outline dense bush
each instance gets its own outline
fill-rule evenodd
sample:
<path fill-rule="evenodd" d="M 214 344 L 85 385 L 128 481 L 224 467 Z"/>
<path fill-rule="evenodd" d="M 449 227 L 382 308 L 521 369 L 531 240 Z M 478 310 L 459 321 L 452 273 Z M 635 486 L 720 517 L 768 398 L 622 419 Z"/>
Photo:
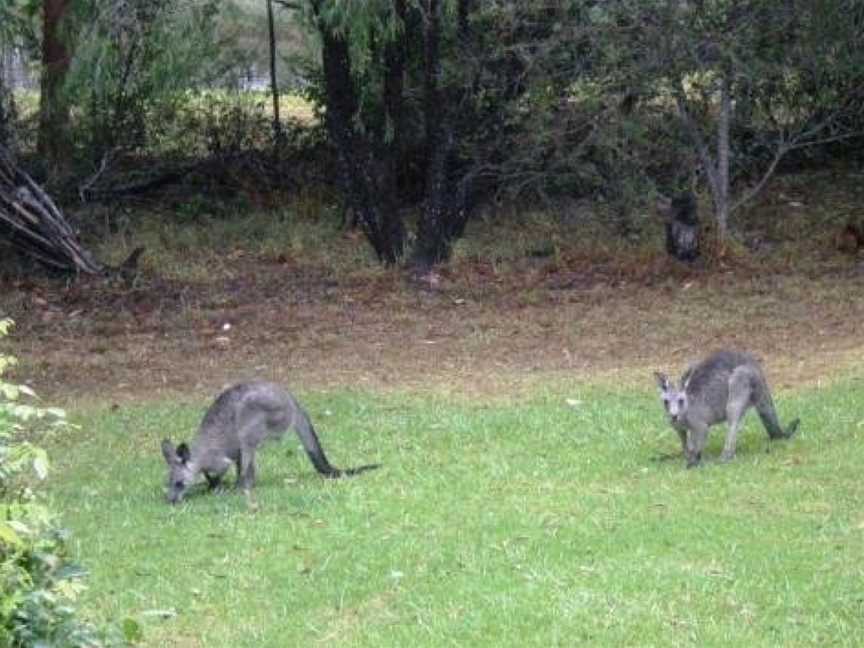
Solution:
<path fill-rule="evenodd" d="M 33 442 L 35 433 L 68 428 L 63 410 L 38 407 L 23 403 L 21 396 L 35 396 L 26 386 L 12 384 L 3 379 L 3 371 L 15 363 L 14 358 L 0 354 L 0 646 L 15 648 L 35 646 L 72 648 L 103 646 L 109 643 L 101 631 L 77 618 L 72 604 L 84 585 L 80 582 L 81 570 L 66 558 L 66 534 L 38 494 L 38 484 L 47 474 L 48 462 L 46 451 Z M 5 336 L 12 323 L 8 320 L 0 320 L 0 337 Z"/>

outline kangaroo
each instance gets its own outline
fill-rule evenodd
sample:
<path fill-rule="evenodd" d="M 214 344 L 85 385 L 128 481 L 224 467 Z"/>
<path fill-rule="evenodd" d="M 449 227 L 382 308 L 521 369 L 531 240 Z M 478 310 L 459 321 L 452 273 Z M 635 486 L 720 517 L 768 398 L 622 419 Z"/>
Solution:
<path fill-rule="evenodd" d="M 190 448 L 185 442 L 176 447 L 166 438 L 161 445 L 162 453 L 168 465 L 167 498 L 172 505 L 180 502 L 201 473 L 212 490 L 219 486 L 222 478 L 232 464 L 236 465 L 238 486 L 248 493 L 254 485 L 256 472 L 255 455 L 258 446 L 269 438 L 279 439 L 290 426 L 295 429 L 305 450 L 317 472 L 326 477 L 333 478 L 351 475 L 379 467 L 377 463 L 347 470 L 335 469 L 328 460 L 307 414 L 294 397 L 278 385 L 267 382 L 257 381 L 237 384 L 221 393 L 205 414 L 196 437 Z"/>
<path fill-rule="evenodd" d="M 664 198 L 658 201 L 658 209 L 662 215 L 666 217 L 666 249 L 668 254 L 682 261 L 689 262 L 695 261 L 700 256 L 699 243 L 699 234 L 700 226 L 697 200 L 693 192 L 685 192 L 670 200 Z"/>
<path fill-rule="evenodd" d="M 728 420 L 729 427 L 721 457 L 721 461 L 729 461 L 735 457 L 737 435 L 747 410 L 751 407 L 755 408 L 771 440 L 790 438 L 797 430 L 800 420 L 796 419 L 784 429 L 780 424 L 766 380 L 757 360 L 749 354 L 731 351 L 719 351 L 687 369 L 677 388 L 663 373 L 655 372 L 655 376 L 669 421 L 678 433 L 688 468 L 698 466 L 707 440 L 709 426 Z"/>

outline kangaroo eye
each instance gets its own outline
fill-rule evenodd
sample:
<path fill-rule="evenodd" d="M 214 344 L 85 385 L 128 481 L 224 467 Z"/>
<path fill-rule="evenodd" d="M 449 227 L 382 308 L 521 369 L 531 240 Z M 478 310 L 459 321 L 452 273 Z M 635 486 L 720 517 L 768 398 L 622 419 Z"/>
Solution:
<path fill-rule="evenodd" d="M 179 489 L 183 488 L 184 486 L 184 482 L 179 480 L 174 482 L 174 488 Z"/>
<path fill-rule="evenodd" d="M 667 399 L 663 399 L 663 402 L 664 408 L 668 410 L 669 408 L 669 400 Z"/>
<path fill-rule="evenodd" d="M 683 407 L 684 405 L 684 400 L 683 398 L 679 398 L 678 401 L 678 405 L 679 407 Z"/>

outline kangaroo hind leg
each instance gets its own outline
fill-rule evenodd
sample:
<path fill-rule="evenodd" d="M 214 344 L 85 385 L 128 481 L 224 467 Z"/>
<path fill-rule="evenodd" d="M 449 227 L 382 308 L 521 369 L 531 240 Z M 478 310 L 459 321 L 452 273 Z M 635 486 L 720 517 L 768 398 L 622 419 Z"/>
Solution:
<path fill-rule="evenodd" d="M 788 427 L 784 429 L 779 421 L 773 401 L 766 385 L 764 387 L 755 404 L 759 416 L 771 440 L 784 439 L 793 436 L 797 430 L 800 420 L 796 419 L 790 423 Z"/>
<path fill-rule="evenodd" d="M 720 461 L 729 461 L 735 458 L 737 443 L 737 436 L 748 408 L 753 404 L 754 391 L 752 373 L 745 368 L 741 367 L 733 371 L 729 379 L 729 388 L 726 409 L 726 417 L 728 424 L 728 429 Z"/>
<path fill-rule="evenodd" d="M 241 449 L 240 458 L 238 466 L 238 486 L 245 491 L 251 490 L 254 486 L 256 474 L 255 457 L 255 449 L 251 447 L 245 447 Z"/>
<path fill-rule="evenodd" d="M 688 431 L 685 453 L 687 464 L 687 468 L 692 468 L 698 466 L 701 460 L 702 454 L 707 441 L 708 431 L 708 427 L 706 424 L 692 425 Z"/>
<path fill-rule="evenodd" d="M 678 434 L 681 442 L 682 448 L 682 455 L 686 458 L 688 454 L 687 437 L 687 430 L 677 429 Z"/>

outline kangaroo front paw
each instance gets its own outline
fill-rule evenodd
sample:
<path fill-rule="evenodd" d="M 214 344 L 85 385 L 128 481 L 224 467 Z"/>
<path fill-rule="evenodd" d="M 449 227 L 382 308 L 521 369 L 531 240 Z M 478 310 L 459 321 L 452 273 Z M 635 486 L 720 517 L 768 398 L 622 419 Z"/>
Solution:
<path fill-rule="evenodd" d="M 723 463 L 727 463 L 735 459 L 735 451 L 728 452 L 730 451 L 723 451 L 720 457 L 720 461 Z"/>

